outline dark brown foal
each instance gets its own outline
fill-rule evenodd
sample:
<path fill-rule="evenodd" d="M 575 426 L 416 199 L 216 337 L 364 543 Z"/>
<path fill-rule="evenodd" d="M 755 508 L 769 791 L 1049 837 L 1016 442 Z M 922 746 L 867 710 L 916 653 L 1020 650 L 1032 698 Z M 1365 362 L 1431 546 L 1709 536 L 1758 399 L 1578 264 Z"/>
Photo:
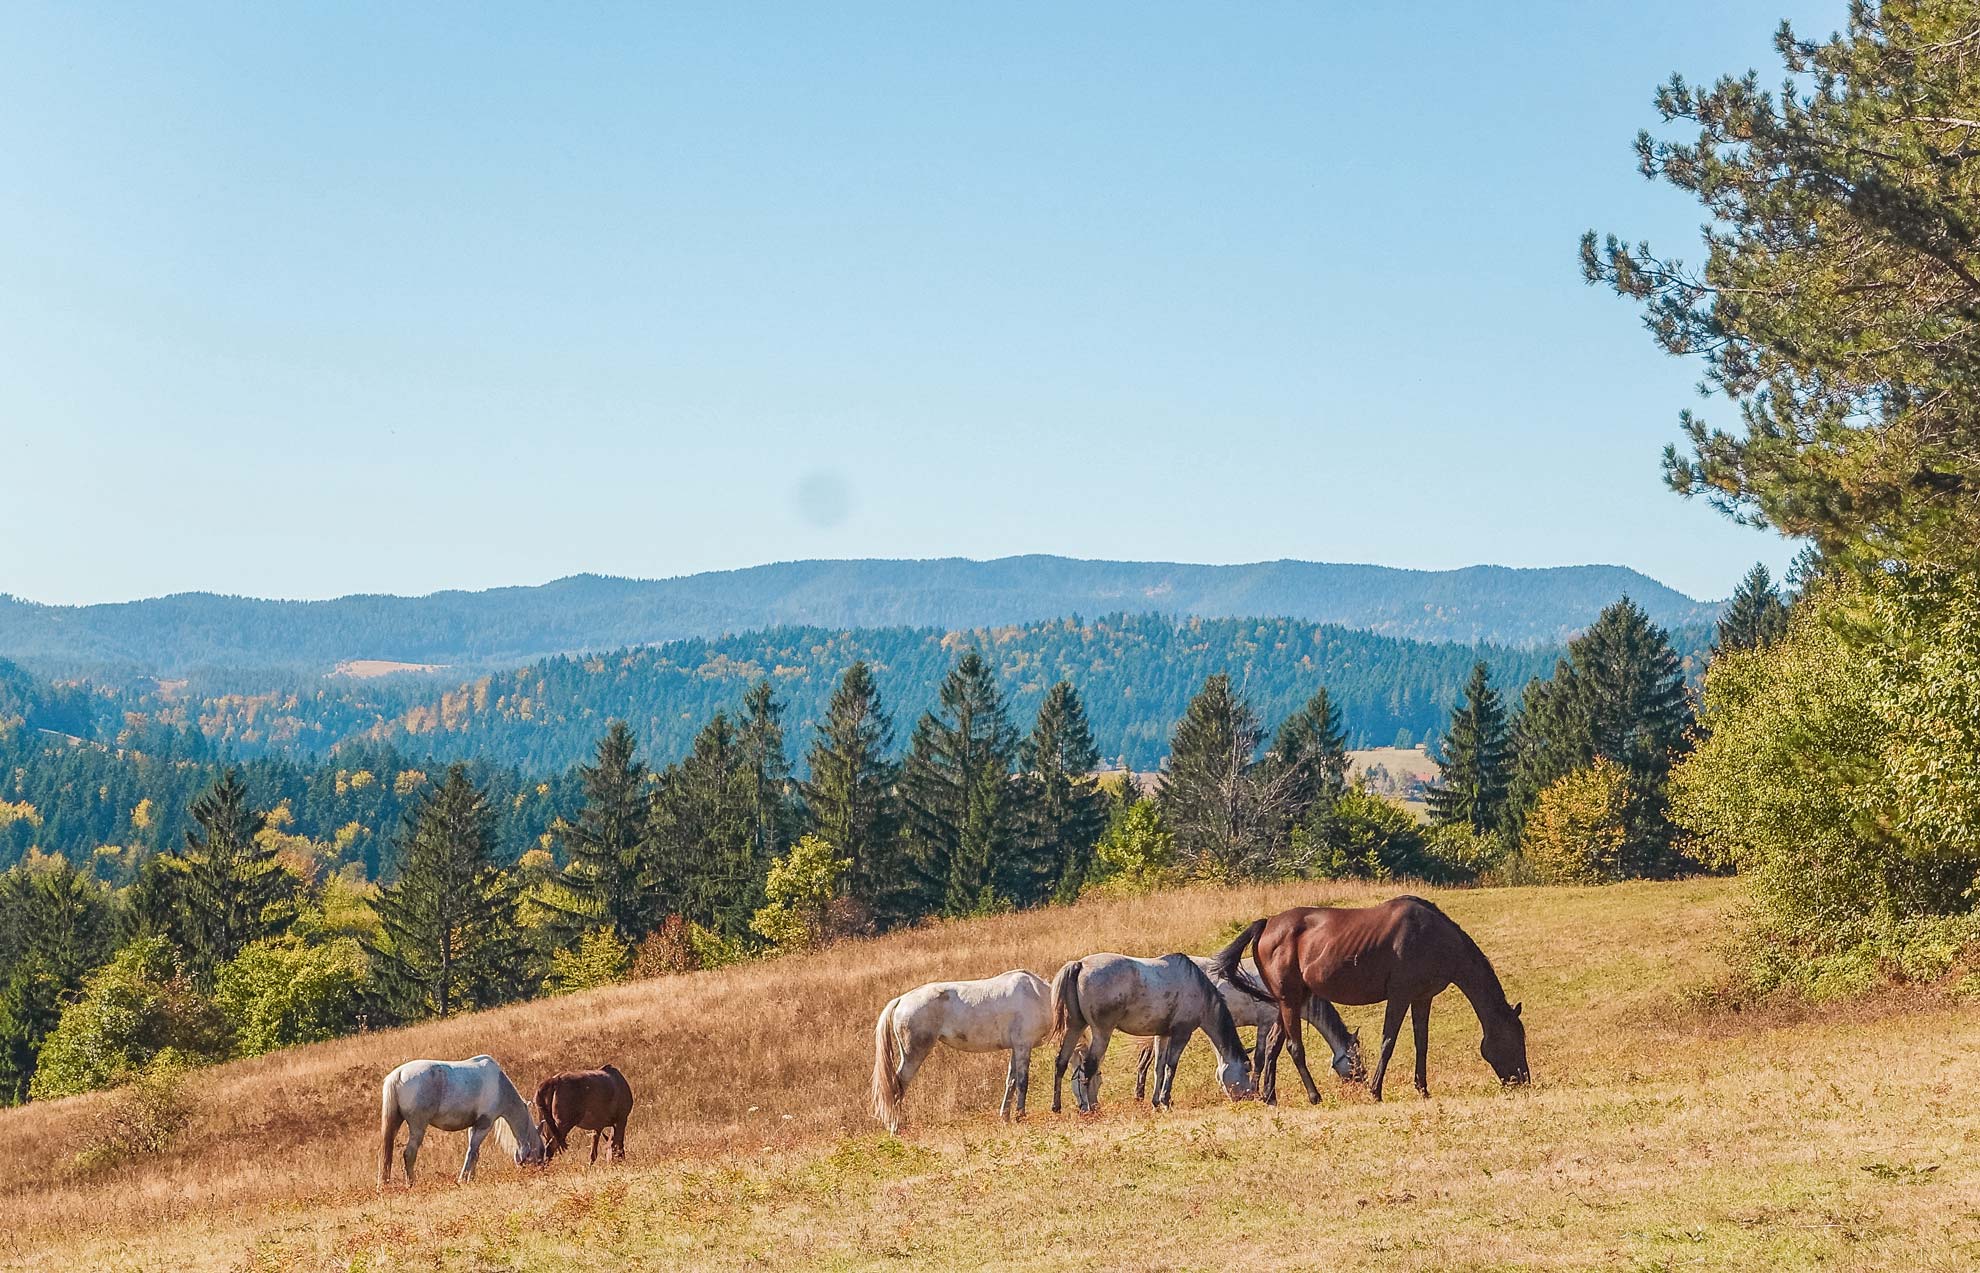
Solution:
<path fill-rule="evenodd" d="M 594 1131 L 591 1161 L 596 1164 L 601 1134 L 611 1131 L 611 1160 L 625 1158 L 625 1129 L 633 1104 L 632 1090 L 621 1072 L 609 1064 L 597 1070 L 565 1072 L 544 1080 L 534 1098 L 539 1115 L 539 1128 L 545 1141 L 545 1160 L 567 1149 L 567 1135 L 574 1130 Z"/>
<path fill-rule="evenodd" d="M 1411 1017 L 1416 1048 L 1415 1085 L 1426 1096 L 1429 1011 L 1433 997 L 1454 984 L 1467 996 L 1484 1029 L 1481 1053 L 1504 1083 L 1524 1083 L 1530 1078 L 1520 1006 L 1508 1003 L 1495 971 L 1472 939 L 1433 903 L 1407 895 L 1368 908 L 1297 907 L 1253 923 L 1212 961 L 1216 972 L 1243 990 L 1278 1003 L 1279 1023 L 1264 1069 L 1261 1096 L 1268 1104 L 1276 1101 L 1276 1067 L 1280 1048 L 1288 1048 L 1311 1102 L 1321 1098 L 1308 1067 L 1297 1023 L 1311 998 L 1352 1005 L 1384 1003 L 1386 1007 L 1380 1053 L 1369 1086 L 1378 1101 L 1406 1011 Z M 1248 945 L 1254 954 L 1262 987 L 1243 974 L 1238 964 Z"/>

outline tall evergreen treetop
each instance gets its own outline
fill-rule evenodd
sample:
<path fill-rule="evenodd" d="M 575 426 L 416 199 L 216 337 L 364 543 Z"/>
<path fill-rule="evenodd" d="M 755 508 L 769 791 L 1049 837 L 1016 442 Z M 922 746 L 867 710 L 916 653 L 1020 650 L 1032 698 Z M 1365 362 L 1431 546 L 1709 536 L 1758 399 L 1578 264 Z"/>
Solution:
<path fill-rule="evenodd" d="M 1334 799 L 1345 789 L 1349 762 L 1342 719 L 1324 686 L 1281 724 L 1271 747 L 1272 759 L 1281 773 L 1275 776 L 1286 785 L 1285 799 L 1289 802 L 1288 816 L 1295 822 L 1302 821 L 1310 810 L 1321 802 Z"/>
<path fill-rule="evenodd" d="M 1497 831 L 1503 823 L 1510 779 L 1511 757 L 1508 723 L 1500 696 L 1490 683 L 1488 666 L 1482 661 L 1475 665 L 1442 743 L 1443 757 L 1439 782 L 1428 793 L 1434 820 L 1441 825 L 1464 824 L 1481 833 Z"/>
<path fill-rule="evenodd" d="M 581 902 L 572 919 L 605 923 L 623 943 L 636 943 L 656 927 L 662 917 L 650 815 L 651 789 L 649 769 L 636 758 L 637 742 L 625 722 L 613 720 L 598 743 L 594 763 L 579 769 L 585 801 L 573 818 L 561 819 L 552 827 L 568 859 L 558 882 Z"/>
<path fill-rule="evenodd" d="M 832 696 L 807 757 L 808 778 L 803 787 L 805 812 L 815 833 L 853 863 L 844 878 L 848 894 L 870 910 L 882 927 L 914 919 L 913 906 L 900 904 L 913 893 L 913 874 L 898 836 L 894 789 L 897 768 L 888 757 L 893 744 L 892 722 L 882 706 L 869 666 L 858 660 L 847 668 Z"/>
<path fill-rule="evenodd" d="M 194 826 L 186 831 L 184 846 L 173 865 L 176 870 L 178 916 L 172 930 L 182 946 L 188 968 L 202 984 L 250 943 L 283 932 L 293 920 L 298 879 L 281 865 L 273 847 L 259 839 L 267 821 L 266 814 L 253 808 L 242 772 L 231 766 L 193 802 L 190 813 Z"/>
<path fill-rule="evenodd" d="M 998 897 L 999 871 L 1010 870 L 1006 859 L 1015 846 L 1016 814 L 1009 788 L 1018 739 L 1007 718 L 1004 700 L 986 661 L 973 649 L 962 657 L 940 685 L 938 710 L 924 714 L 915 727 L 901 785 L 909 829 L 921 867 L 945 914 L 973 913 Z"/>
<path fill-rule="evenodd" d="M 1255 873 L 1269 863 L 1285 823 L 1284 810 L 1266 807 L 1257 771 L 1257 754 L 1264 735 L 1254 710 L 1233 688 L 1227 675 L 1220 673 L 1208 677 L 1172 733 L 1169 766 L 1159 797 L 1164 818 L 1173 833 L 1179 858 L 1197 872 L 1230 880 Z"/>
<path fill-rule="evenodd" d="M 782 727 L 784 705 L 775 697 L 774 688 L 768 677 L 754 683 L 745 696 L 740 730 L 742 750 L 752 778 L 751 809 L 752 852 L 756 861 L 766 863 L 780 855 L 797 836 L 801 819 Z"/>
<path fill-rule="evenodd" d="M 1757 648 L 1778 639 L 1786 630 L 1788 608 L 1781 598 L 1764 564 L 1756 564 L 1744 578 L 1727 605 L 1718 623 L 1716 647 L 1720 650 Z"/>
<path fill-rule="evenodd" d="M 493 817 L 486 793 L 472 782 L 465 765 L 455 764 L 438 785 L 428 789 L 408 813 L 400 844 L 401 860 L 398 877 L 380 889 L 372 904 L 380 922 L 380 936 L 364 943 L 391 1011 L 407 1020 L 488 1007 L 516 996 L 525 983 L 526 943 L 516 917 L 515 889 L 497 864 Z"/>
<path fill-rule="evenodd" d="M 1068 680 L 1054 683 L 1042 702 L 1033 731 L 1020 747 L 1019 762 L 1025 773 L 1027 801 L 1025 878 L 1013 880 L 1013 898 L 1022 905 L 1054 897 L 1065 902 L 1076 897 L 1090 870 L 1094 846 L 1107 825 L 1107 799 L 1094 775 L 1099 760 L 1080 696 Z"/>

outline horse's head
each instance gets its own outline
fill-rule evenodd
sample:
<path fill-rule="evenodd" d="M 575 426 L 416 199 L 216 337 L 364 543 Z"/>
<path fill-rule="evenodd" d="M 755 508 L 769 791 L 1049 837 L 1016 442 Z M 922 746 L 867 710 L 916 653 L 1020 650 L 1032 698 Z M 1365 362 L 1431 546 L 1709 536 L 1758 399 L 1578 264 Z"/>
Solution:
<path fill-rule="evenodd" d="M 1253 1098 L 1256 1094 L 1250 1071 L 1248 1054 L 1241 1052 L 1219 1063 L 1219 1079 L 1227 1095 L 1233 1100 L 1245 1100 Z"/>
<path fill-rule="evenodd" d="M 540 1161 L 547 1164 L 556 1154 L 564 1149 L 565 1145 L 559 1136 L 553 1123 L 548 1118 L 540 1118 L 536 1125 L 541 1143 Z"/>
<path fill-rule="evenodd" d="M 1531 1080 L 1520 1004 L 1512 1004 L 1501 1012 L 1488 1014 L 1483 1017 L 1485 1029 L 1480 1052 L 1504 1085 L 1524 1084 Z"/>
<path fill-rule="evenodd" d="M 1363 1082 L 1367 1075 L 1359 1040 L 1359 1030 L 1349 1034 L 1346 1048 L 1335 1053 L 1331 1066 L 1340 1078 L 1353 1082 Z"/>

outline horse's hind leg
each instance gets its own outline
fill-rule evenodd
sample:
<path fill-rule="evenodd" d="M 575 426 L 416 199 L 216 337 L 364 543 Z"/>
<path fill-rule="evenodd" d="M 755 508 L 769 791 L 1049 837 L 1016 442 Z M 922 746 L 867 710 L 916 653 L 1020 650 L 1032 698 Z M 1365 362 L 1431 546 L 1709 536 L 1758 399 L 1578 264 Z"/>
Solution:
<path fill-rule="evenodd" d="M 1061 1112 L 1064 1078 L 1067 1070 L 1079 1048 L 1085 1029 L 1083 1025 L 1068 1027 L 1061 1041 L 1055 1062 L 1054 1083 L 1051 1111 L 1055 1113 Z M 1075 1094 L 1077 1100 L 1077 1078 L 1075 1084 Z"/>
<path fill-rule="evenodd" d="M 408 1126 L 407 1140 L 402 1150 L 405 1181 L 408 1187 L 412 1185 L 414 1167 L 417 1156 L 427 1128 L 425 1122 L 413 1121 Z"/>
<path fill-rule="evenodd" d="M 612 1136 L 612 1145 L 611 1158 L 616 1161 L 623 1161 L 626 1156 L 625 1143 L 625 1133 L 627 1122 L 627 1118 L 622 1118 L 614 1124 Z"/>
<path fill-rule="evenodd" d="M 1099 1071 L 1111 1037 L 1111 1030 L 1094 1025 L 1084 1059 L 1074 1081 L 1074 1094 L 1083 1112 L 1098 1108 Z"/>
<path fill-rule="evenodd" d="M 1427 1084 L 1428 1023 L 1432 1000 L 1427 997 L 1411 1003 L 1411 1013 L 1415 1050 L 1415 1087 L 1424 1098 L 1430 1096 Z"/>
<path fill-rule="evenodd" d="M 605 1128 L 601 1128 L 594 1130 L 594 1138 L 590 1158 L 590 1164 L 596 1165 L 600 1140 Z"/>
<path fill-rule="evenodd" d="M 1386 1071 L 1397 1043 L 1404 1015 L 1410 1003 L 1402 999 L 1391 999 L 1386 1004 L 1383 1031 L 1383 1036 L 1378 1061 L 1370 1082 L 1370 1093 L 1375 1100 L 1380 1101 Z"/>

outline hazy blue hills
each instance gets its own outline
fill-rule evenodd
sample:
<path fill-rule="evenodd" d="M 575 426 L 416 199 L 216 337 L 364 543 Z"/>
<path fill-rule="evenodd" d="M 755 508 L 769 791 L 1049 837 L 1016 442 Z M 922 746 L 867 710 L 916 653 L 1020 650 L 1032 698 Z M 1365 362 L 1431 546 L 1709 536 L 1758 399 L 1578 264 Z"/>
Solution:
<path fill-rule="evenodd" d="M 1601 607 L 1627 593 L 1667 628 L 1708 623 L 1719 611 L 1631 569 L 1598 565 L 1545 568 L 1472 567 L 1444 572 L 1291 561 L 1226 566 L 1077 560 L 1049 555 L 979 561 L 961 559 L 801 561 L 652 581 L 580 575 L 537 586 L 413 596 L 357 595 L 322 601 L 274 601 L 196 593 L 94 606 L 48 606 L 0 595 L 0 655 L 49 670 L 127 669 L 173 676 L 194 668 L 286 668 L 323 670 L 349 659 L 376 659 L 480 669 L 514 665 L 555 654 L 612 649 L 776 627 L 969 629 L 1031 623 L 1073 615 L 1146 613 L 1213 618 L 1271 615 L 1416 640 L 1525 646 L 1557 643 L 1592 620 Z"/>

